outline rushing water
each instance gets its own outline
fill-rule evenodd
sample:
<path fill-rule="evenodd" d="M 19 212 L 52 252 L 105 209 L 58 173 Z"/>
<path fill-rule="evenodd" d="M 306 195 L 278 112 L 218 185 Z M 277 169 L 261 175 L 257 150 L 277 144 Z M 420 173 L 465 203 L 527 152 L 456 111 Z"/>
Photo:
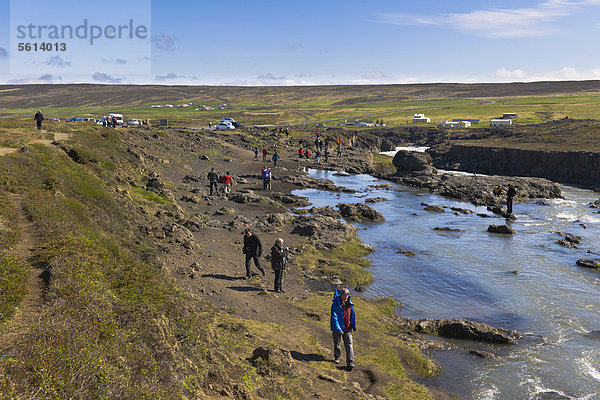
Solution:
<path fill-rule="evenodd" d="M 512 346 L 488 346 L 487 350 L 500 356 L 496 358 L 476 359 L 466 352 L 432 353 L 442 366 L 440 376 L 429 382 L 464 399 L 600 399 L 600 333 L 594 332 L 600 329 L 600 276 L 599 272 L 575 266 L 576 259 L 592 257 L 587 250 L 600 254 L 600 216 L 586 205 L 599 197 L 591 191 L 562 186 L 564 199 L 548 201 L 549 207 L 530 202 L 515 204 L 516 221 L 512 225 L 518 234 L 507 236 L 487 233 L 487 225 L 505 223 L 484 208 L 426 193 L 392 183 L 392 190 L 375 190 L 368 186 L 384 182 L 367 175 L 340 177 L 326 171 L 311 171 L 311 176 L 330 179 L 338 185 L 362 191 L 355 194 L 337 194 L 315 190 L 304 190 L 294 192 L 308 197 L 315 206 L 336 205 L 343 202 L 361 202 L 367 197 L 383 196 L 390 200 L 370 205 L 385 216 L 386 222 L 378 224 L 358 224 L 360 239 L 376 248 L 370 256 L 374 281 L 365 292 L 366 297 L 391 296 L 403 304 L 401 315 L 413 318 L 465 318 L 540 336 L 541 340 L 523 340 Z M 421 202 L 438 205 L 461 207 L 492 216 L 441 214 L 424 211 Z M 567 249 L 554 242 L 562 237 L 557 232 L 568 232 L 583 238 L 578 249 Z M 435 231 L 433 227 L 450 227 L 464 230 L 458 233 Z M 396 253 L 398 248 L 416 251 L 413 257 Z"/>

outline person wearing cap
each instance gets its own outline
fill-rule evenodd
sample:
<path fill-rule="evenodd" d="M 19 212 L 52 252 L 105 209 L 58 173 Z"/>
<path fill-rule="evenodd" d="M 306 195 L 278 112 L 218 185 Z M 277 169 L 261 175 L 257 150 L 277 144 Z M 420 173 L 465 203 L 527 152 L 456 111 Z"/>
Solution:
<path fill-rule="evenodd" d="M 282 238 L 278 238 L 275 242 L 271 249 L 271 266 L 275 273 L 274 284 L 274 291 L 280 293 L 284 292 L 282 288 L 283 273 L 285 268 L 286 260 L 286 254 L 289 249 L 283 247 L 284 240 Z"/>

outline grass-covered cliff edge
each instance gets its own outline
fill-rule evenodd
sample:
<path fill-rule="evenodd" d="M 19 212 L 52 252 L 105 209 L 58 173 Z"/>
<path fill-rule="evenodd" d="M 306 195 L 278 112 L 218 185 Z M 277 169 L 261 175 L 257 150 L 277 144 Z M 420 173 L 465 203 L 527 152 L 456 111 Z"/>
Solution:
<path fill-rule="evenodd" d="M 284 136 L 261 134 L 212 134 L 184 130 L 126 129 L 113 130 L 92 125 L 50 125 L 38 136 L 29 120 L 4 119 L 0 125 L 0 136 L 11 139 L 19 149 L 0 158 L 0 398 L 105 398 L 154 399 L 237 398 L 241 399 L 354 398 L 431 399 L 435 395 L 412 379 L 437 373 L 437 366 L 403 338 L 393 320 L 397 304 L 388 298 L 370 301 L 355 297 L 359 330 L 355 337 L 356 369 L 350 373 L 334 367 L 329 328 L 330 282 L 338 278 L 350 286 L 365 284 L 371 279 L 362 256 L 368 251 L 349 230 L 335 247 L 318 246 L 319 237 L 293 233 L 298 224 L 287 208 L 301 206 L 302 199 L 287 195 L 296 185 L 298 163 L 292 160 L 292 146 Z M 273 274 L 267 264 L 267 276 L 245 281 L 240 233 L 249 225 L 261 236 L 266 254 L 276 237 L 282 236 L 294 252 L 284 281 L 285 295 L 270 292 Z M 282 148 L 282 168 L 276 172 L 273 193 L 263 194 L 258 176 L 262 162 L 255 162 L 248 148 L 254 145 Z M 230 170 L 237 181 L 235 198 L 207 198 L 205 173 L 213 166 L 222 173 Z M 342 231 L 324 216 L 321 225 L 310 227 L 332 240 Z M 265 348 L 270 359 L 253 358 L 254 349 Z"/>

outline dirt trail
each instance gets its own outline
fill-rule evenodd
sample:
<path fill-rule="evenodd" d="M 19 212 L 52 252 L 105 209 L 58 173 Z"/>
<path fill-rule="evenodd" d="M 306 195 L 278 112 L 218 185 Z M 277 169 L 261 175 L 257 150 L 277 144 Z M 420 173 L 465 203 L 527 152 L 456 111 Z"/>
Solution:
<path fill-rule="evenodd" d="M 55 142 L 57 141 L 70 139 L 71 134 L 67 133 L 54 133 L 54 140 L 42 139 L 38 139 L 28 142 L 26 146 L 33 144 L 42 144 L 49 147 Z M 14 153 L 20 149 L 18 148 L 12 148 L 0 147 L 0 156 L 4 156 L 8 154 Z M 41 131 L 44 132 L 46 131 Z"/>
<path fill-rule="evenodd" d="M 30 266 L 27 287 L 27 293 L 24 298 L 13 317 L 7 323 L 0 338 L 0 354 L 6 355 L 10 355 L 9 351 L 23 334 L 27 332 L 29 328 L 35 324 L 43 304 L 43 296 L 45 287 L 44 274 L 44 270 Z M 29 219 L 23 206 L 21 196 L 12 193 L 9 197 L 16 209 L 19 227 L 21 236 L 19 241 L 11 253 L 27 264 L 33 253 L 33 251 L 40 241 L 40 237 L 34 225 Z"/>

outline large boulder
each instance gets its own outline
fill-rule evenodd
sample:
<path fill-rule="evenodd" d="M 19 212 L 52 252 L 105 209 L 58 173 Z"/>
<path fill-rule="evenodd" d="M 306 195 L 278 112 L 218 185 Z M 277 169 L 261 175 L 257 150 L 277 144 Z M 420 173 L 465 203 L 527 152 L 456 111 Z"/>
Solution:
<path fill-rule="evenodd" d="M 437 172 L 432 165 L 433 158 L 427 153 L 400 150 L 395 156 L 393 160 L 393 164 L 397 170 L 397 174 L 401 175 L 413 173 L 421 173 L 432 174 Z"/>
<path fill-rule="evenodd" d="M 346 219 L 352 221 L 364 221 L 381 222 L 385 221 L 384 216 L 380 213 L 367 205 L 363 203 L 343 203 L 338 205 L 341 215 Z"/>
<path fill-rule="evenodd" d="M 488 232 L 502 234 L 508 234 L 508 235 L 516 233 L 516 230 L 510 228 L 506 225 L 489 225 L 488 230 Z"/>
<path fill-rule="evenodd" d="M 579 259 L 576 263 L 577 265 L 582 267 L 596 269 L 600 269 L 600 260 L 596 259 Z"/>
<path fill-rule="evenodd" d="M 295 372 L 294 361 L 289 351 L 275 348 L 271 346 L 267 346 L 265 347 L 259 347 L 254 350 L 250 361 L 260 375 L 293 375 Z"/>
<path fill-rule="evenodd" d="M 500 328 L 496 328 L 486 324 L 471 321 L 463 319 L 456 319 L 442 320 L 426 319 L 414 320 L 404 319 L 401 324 L 419 332 L 449 338 L 480 341 L 481 342 L 507 344 L 514 344 L 522 335 L 517 331 Z"/>
<path fill-rule="evenodd" d="M 334 248 L 343 244 L 349 239 L 357 238 L 357 234 L 358 228 L 346 223 L 327 216 L 318 215 L 310 217 L 306 216 L 300 216 L 296 218 L 296 225 L 292 231 L 292 234 L 298 234 L 310 238 L 314 245 L 317 249 Z"/>

